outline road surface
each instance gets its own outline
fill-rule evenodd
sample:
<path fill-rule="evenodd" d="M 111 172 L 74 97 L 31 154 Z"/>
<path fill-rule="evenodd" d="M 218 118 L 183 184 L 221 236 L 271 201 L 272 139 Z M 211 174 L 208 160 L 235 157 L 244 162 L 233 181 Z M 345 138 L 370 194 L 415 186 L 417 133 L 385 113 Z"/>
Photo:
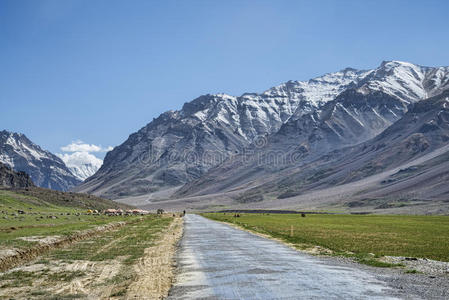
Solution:
<path fill-rule="evenodd" d="M 385 282 L 377 280 L 375 276 L 357 268 L 333 265 L 316 257 L 301 253 L 278 242 L 263 238 L 218 222 L 212 221 L 197 215 L 185 215 L 185 232 L 178 255 L 178 273 L 175 284 L 170 292 L 169 299 L 328 299 L 382 299 L 391 298 L 392 293 Z"/>

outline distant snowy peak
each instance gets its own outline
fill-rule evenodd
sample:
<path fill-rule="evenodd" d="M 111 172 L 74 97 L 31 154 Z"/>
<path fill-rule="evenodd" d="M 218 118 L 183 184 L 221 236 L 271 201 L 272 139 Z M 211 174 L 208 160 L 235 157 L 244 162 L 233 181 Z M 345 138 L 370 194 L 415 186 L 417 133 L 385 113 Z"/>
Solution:
<path fill-rule="evenodd" d="M 37 145 L 33 144 L 26 136 L 20 133 L 13 133 L 5 131 L 0 132 L 2 136 L 2 143 L 5 147 L 9 146 L 10 149 L 18 155 L 30 161 L 35 160 L 41 161 L 44 159 L 51 159 L 51 153 L 47 151 L 43 150 Z M 0 161 L 8 165 L 14 169 L 14 162 L 10 156 L 5 152 L 0 153 Z"/>
<path fill-rule="evenodd" d="M 334 99 L 339 94 L 346 89 L 351 87 L 355 87 L 360 80 L 368 75 L 371 71 L 358 70 L 350 68 L 347 68 L 338 72 L 330 73 L 324 75 L 307 81 L 291 81 L 272 88 L 263 93 L 263 95 L 278 98 L 290 98 L 306 101 L 315 106 L 318 106 L 326 102 Z"/>
<path fill-rule="evenodd" d="M 102 165 L 103 161 L 95 156 L 87 152 L 76 152 L 69 154 L 57 154 L 61 158 L 72 173 L 74 175 L 80 180 L 83 181 L 93 175 Z"/>
<path fill-rule="evenodd" d="M 408 103 L 421 100 L 437 94 L 441 92 L 448 87 L 449 73 L 449 67 L 427 67 L 416 65 L 410 63 L 398 61 L 383 61 L 379 68 L 372 71 L 364 78 L 360 82 L 359 92 L 366 93 L 371 90 L 380 91 L 398 98 Z"/>
<path fill-rule="evenodd" d="M 70 166 L 69 167 L 70 171 L 80 180 L 83 181 L 93 175 L 101 166 L 101 163 L 99 166 L 95 166 L 91 164 L 82 164 L 84 165 Z"/>
<path fill-rule="evenodd" d="M 71 173 L 71 172 L 60 158 L 50 152 L 43 149 L 28 139 L 24 134 L 5 131 L 0 131 L 0 162 L 3 163 L 17 171 L 21 171 L 26 172 L 37 186 L 59 190 L 67 190 L 81 182 Z"/>

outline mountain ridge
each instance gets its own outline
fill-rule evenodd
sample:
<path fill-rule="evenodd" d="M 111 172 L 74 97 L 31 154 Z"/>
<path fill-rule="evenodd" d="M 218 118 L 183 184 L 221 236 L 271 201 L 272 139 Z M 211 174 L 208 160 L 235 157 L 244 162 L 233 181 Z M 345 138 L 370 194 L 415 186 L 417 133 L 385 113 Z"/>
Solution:
<path fill-rule="evenodd" d="M 65 191 L 73 187 L 81 182 L 71 172 L 60 158 L 48 151 L 44 150 L 39 146 L 35 144 L 22 133 L 15 133 L 4 130 L 0 132 L 0 162 L 10 167 L 16 171 L 21 171 L 26 172 L 37 186 L 58 190 Z"/>
<path fill-rule="evenodd" d="M 449 67 L 425 67 L 397 61 L 385 61 L 377 68 L 370 70 L 357 70 L 349 68 L 305 81 L 289 81 L 260 93 L 245 93 L 238 97 L 222 94 L 204 95 L 184 104 L 181 110 L 165 112 L 131 136 L 122 144 L 106 155 L 103 166 L 91 177 L 74 190 L 93 193 L 111 198 L 118 198 L 156 193 L 193 182 L 215 167 L 248 149 L 264 149 L 275 143 L 280 134 L 291 129 L 291 135 L 285 135 L 281 138 L 289 141 L 288 147 L 301 149 L 310 156 L 311 149 L 319 149 L 323 152 L 362 142 L 378 134 L 399 119 L 407 110 L 407 105 L 420 101 L 429 95 L 437 94 L 449 86 Z M 369 124 L 368 128 L 350 133 L 357 123 L 364 125 Z M 324 144 L 332 130 L 337 142 Z M 374 100 L 377 96 L 385 100 L 381 108 Z M 203 158 L 212 152 L 217 157 L 207 160 Z M 298 137 L 307 143 L 303 145 L 295 145 Z M 357 102 L 363 103 L 363 107 L 357 107 Z M 277 148 L 283 148 L 283 143 Z"/>
<path fill-rule="evenodd" d="M 226 165 L 218 166 L 197 180 L 187 184 L 177 191 L 170 199 L 149 202 L 139 201 L 142 207 L 149 209 L 159 206 L 174 209 L 186 208 L 197 210 L 205 210 L 215 207 L 247 209 L 283 209 L 358 212 L 362 211 L 369 212 L 403 214 L 447 214 L 449 210 L 447 177 L 449 177 L 449 89 L 441 94 L 413 104 L 405 115 L 386 130 L 368 141 L 352 146 L 335 150 L 302 165 L 294 165 L 276 172 L 250 178 L 247 183 L 235 178 L 240 171 L 231 165 L 226 170 Z M 133 202 L 139 198 L 131 198 Z M 232 184 L 227 183 L 228 178 Z"/>

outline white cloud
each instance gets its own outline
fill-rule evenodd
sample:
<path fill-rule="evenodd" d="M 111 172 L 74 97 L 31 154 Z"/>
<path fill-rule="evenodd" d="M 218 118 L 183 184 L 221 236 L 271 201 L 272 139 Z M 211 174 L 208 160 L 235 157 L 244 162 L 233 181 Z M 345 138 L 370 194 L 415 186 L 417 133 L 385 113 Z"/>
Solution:
<path fill-rule="evenodd" d="M 57 154 L 64 162 L 68 167 L 79 166 L 79 165 L 90 164 L 98 168 L 102 165 L 103 161 L 92 154 L 91 154 L 87 152 L 73 152 L 75 153 L 67 154 Z"/>
<path fill-rule="evenodd" d="M 99 145 L 89 144 L 88 144 L 78 140 L 79 141 L 74 141 L 70 144 L 66 146 L 61 147 L 61 150 L 65 152 L 88 152 L 86 153 L 95 152 L 107 152 L 112 150 L 114 148 L 110 146 L 105 148 Z"/>

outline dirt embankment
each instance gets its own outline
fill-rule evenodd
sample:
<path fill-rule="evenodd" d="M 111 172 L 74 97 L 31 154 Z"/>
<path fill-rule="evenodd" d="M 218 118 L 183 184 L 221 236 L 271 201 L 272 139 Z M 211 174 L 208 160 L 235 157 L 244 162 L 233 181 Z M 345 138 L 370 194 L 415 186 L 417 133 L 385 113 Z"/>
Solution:
<path fill-rule="evenodd" d="M 125 225 L 127 222 L 116 222 L 100 226 L 87 230 L 75 233 L 65 237 L 48 242 L 44 242 L 25 250 L 15 249 L 4 255 L 0 257 L 0 272 L 3 272 L 14 267 L 34 259 L 52 249 L 59 248 L 69 245 L 72 243 L 100 234 L 106 231 L 113 230 Z"/>
<path fill-rule="evenodd" d="M 162 299 L 166 297 L 172 285 L 175 275 L 174 256 L 177 244 L 181 237 L 183 232 L 183 218 L 175 218 L 167 230 L 162 233 L 162 237 L 155 246 L 147 248 L 144 255 L 134 267 L 138 277 L 129 287 L 125 299 Z"/>

